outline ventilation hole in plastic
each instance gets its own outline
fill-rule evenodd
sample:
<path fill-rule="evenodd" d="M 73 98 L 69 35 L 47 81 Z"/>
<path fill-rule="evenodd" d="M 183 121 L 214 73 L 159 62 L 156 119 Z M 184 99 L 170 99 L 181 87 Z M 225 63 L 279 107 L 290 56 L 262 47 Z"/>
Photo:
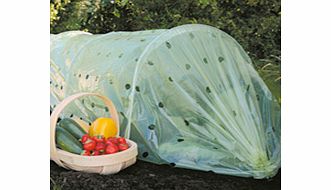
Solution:
<path fill-rule="evenodd" d="M 147 64 L 150 65 L 154 65 L 154 63 L 150 61 L 148 61 Z"/>
<path fill-rule="evenodd" d="M 131 85 L 130 87 L 130 84 L 126 84 L 125 87 L 127 90 L 130 89 Z"/>
<path fill-rule="evenodd" d="M 98 81 L 99 77 L 100 76 L 96 76 L 95 81 Z"/>
<path fill-rule="evenodd" d="M 82 98 L 82 104 L 86 103 L 85 102 L 84 98 L 83 100 Z"/>
<path fill-rule="evenodd" d="M 194 37 L 193 33 L 189 33 L 190 38 L 193 39 L 194 39 Z"/>
<path fill-rule="evenodd" d="M 59 87 L 58 86 L 58 84 L 55 84 L 55 88 Z"/>
<path fill-rule="evenodd" d="M 121 58 L 123 55 L 123 53 L 122 53 L 117 57 Z"/>
<path fill-rule="evenodd" d="M 81 75 L 81 74 L 79 74 L 78 76 L 80 79 Z"/>
<path fill-rule="evenodd" d="M 85 79 L 88 79 L 89 77 L 89 75 L 86 75 Z"/>
<path fill-rule="evenodd" d="M 219 148 L 216 147 L 214 147 L 212 148 L 217 150 Z"/>
<path fill-rule="evenodd" d="M 88 124 L 90 127 L 92 123 L 90 122 L 88 122 Z"/>
<path fill-rule="evenodd" d="M 108 107 L 105 107 L 105 111 L 108 112 L 109 112 L 109 111 Z"/>
<path fill-rule="evenodd" d="M 94 102 L 92 102 L 91 105 L 92 108 L 96 107 L 95 106 Z"/>
<path fill-rule="evenodd" d="M 136 57 L 135 62 L 138 62 L 138 58 L 137 59 Z"/>
<path fill-rule="evenodd" d="M 62 84 L 60 87 L 61 91 L 63 88 Z"/>
<path fill-rule="evenodd" d="M 203 62 L 206 64 L 208 64 L 208 62 L 207 58 L 203 58 Z"/>
<path fill-rule="evenodd" d="M 189 126 L 189 122 L 186 120 L 184 120 L 186 126 Z"/>
<path fill-rule="evenodd" d="M 211 91 L 209 87 L 207 85 L 206 90 L 207 93 L 211 93 Z"/>
<path fill-rule="evenodd" d="M 233 109 L 233 115 L 236 116 L 237 114 Z"/>
<path fill-rule="evenodd" d="M 173 79 L 170 77 L 168 77 L 168 80 L 171 82 L 173 82 Z"/>
<path fill-rule="evenodd" d="M 250 85 L 248 85 L 246 90 L 248 93 L 250 86 Z"/>
<path fill-rule="evenodd" d="M 52 84 L 52 81 L 50 81 L 50 84 Z"/>
<path fill-rule="evenodd" d="M 145 152 L 141 155 L 145 158 L 149 155 L 148 152 Z"/>
<path fill-rule="evenodd" d="M 159 102 L 158 106 L 161 108 L 165 107 L 164 106 L 162 102 Z"/>
<path fill-rule="evenodd" d="M 174 167 L 175 166 L 177 165 L 174 163 L 170 163 L 170 165 Z"/>
<path fill-rule="evenodd" d="M 135 89 L 137 92 L 140 92 L 140 90 L 139 86 L 136 86 Z"/>
<path fill-rule="evenodd" d="M 189 64 L 186 64 L 185 67 L 188 71 L 191 67 Z"/>
<path fill-rule="evenodd" d="M 170 49 L 171 48 L 171 44 L 168 42 L 166 42 L 167 49 L 168 47 Z"/>
<path fill-rule="evenodd" d="M 151 130 L 154 130 L 155 129 L 155 125 L 153 124 L 152 124 L 147 127 Z"/>
<path fill-rule="evenodd" d="M 70 115 L 71 119 L 74 115 L 72 114 Z"/>
<path fill-rule="evenodd" d="M 110 78 L 109 83 L 109 84 L 113 84 L 113 82 Z"/>
<path fill-rule="evenodd" d="M 184 141 L 184 139 L 177 139 L 178 142 L 180 142 Z"/>
<path fill-rule="evenodd" d="M 261 100 L 260 99 L 259 95 L 256 95 L 257 101 Z"/>
<path fill-rule="evenodd" d="M 82 116 L 81 118 L 80 116 L 80 120 L 83 120 Z"/>
<path fill-rule="evenodd" d="M 225 59 L 223 57 L 219 57 L 218 60 L 220 63 Z"/>
<path fill-rule="evenodd" d="M 124 117 L 125 117 L 125 114 L 122 112 L 119 113 Z"/>
<path fill-rule="evenodd" d="M 58 124 L 61 120 L 61 118 L 58 118 L 57 121 Z"/>
<path fill-rule="evenodd" d="M 146 39 L 142 39 L 139 41 L 143 42 L 147 40 Z"/>

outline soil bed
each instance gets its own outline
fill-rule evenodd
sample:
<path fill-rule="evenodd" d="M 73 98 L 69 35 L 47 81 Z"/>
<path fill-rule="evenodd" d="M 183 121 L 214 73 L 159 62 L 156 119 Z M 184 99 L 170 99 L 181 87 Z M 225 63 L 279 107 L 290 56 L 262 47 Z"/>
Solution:
<path fill-rule="evenodd" d="M 209 172 L 205 172 L 185 169 L 175 168 L 169 165 L 157 165 L 141 161 L 138 160 L 136 164 L 124 170 L 117 174 L 104 176 L 95 174 L 91 174 L 67 170 L 58 166 L 52 161 L 50 162 L 51 170 L 50 177 L 55 182 L 56 186 L 51 182 L 51 189 L 58 189 L 55 187 L 61 187 L 62 190 L 85 189 L 83 190 L 92 189 L 98 190 L 105 189 L 144 189 L 142 190 L 157 189 L 191 190 L 200 189 L 237 190 L 275 190 L 281 189 L 281 172 L 279 171 L 277 175 L 270 179 L 257 180 L 252 178 L 244 178 L 217 174 Z"/>

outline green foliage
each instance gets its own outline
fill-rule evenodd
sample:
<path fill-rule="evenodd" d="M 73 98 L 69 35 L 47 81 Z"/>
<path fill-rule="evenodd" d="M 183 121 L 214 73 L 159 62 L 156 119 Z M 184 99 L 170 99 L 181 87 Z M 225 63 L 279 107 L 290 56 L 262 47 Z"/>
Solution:
<path fill-rule="evenodd" d="M 152 0 L 148 1 L 140 0 L 60 0 L 53 0 L 51 3 L 51 33 L 57 33 L 69 30 L 84 30 L 93 33 L 106 33 L 112 31 L 125 30 L 129 31 L 136 30 L 142 30 L 160 28 L 169 28 L 183 24 L 194 23 L 198 23 L 211 25 L 223 30 L 231 35 L 240 42 L 248 52 L 257 58 L 266 58 L 269 54 L 279 56 L 280 44 L 280 0 L 245 0 L 241 1 L 229 0 L 223 0 L 219 1 L 213 0 L 185 0 L 181 1 L 167 0 Z"/>
<path fill-rule="evenodd" d="M 273 94 L 277 99 L 280 104 L 281 100 L 281 87 L 280 89 L 281 83 L 281 74 L 280 69 L 281 71 L 280 57 L 275 56 L 271 56 L 270 59 L 261 59 L 255 62 L 255 66 L 256 64 L 258 68 L 258 71 L 260 75 L 268 86 L 271 91 Z"/>
<path fill-rule="evenodd" d="M 115 0 L 51 0 L 50 8 L 51 12 L 51 33 L 58 33 L 70 30 L 81 30 L 93 33 L 105 33 L 113 31 L 128 31 L 169 28 L 184 24 L 198 23 L 210 25 L 218 28 L 226 32 L 235 38 L 243 47 L 254 61 L 256 67 L 260 72 L 262 76 L 266 75 L 272 84 L 271 86 L 277 86 L 276 89 L 280 88 L 280 60 L 274 58 L 280 56 L 280 19 L 281 9 L 280 0 L 179 0 Z M 273 67 L 267 66 L 268 72 L 261 68 L 270 62 Z"/>

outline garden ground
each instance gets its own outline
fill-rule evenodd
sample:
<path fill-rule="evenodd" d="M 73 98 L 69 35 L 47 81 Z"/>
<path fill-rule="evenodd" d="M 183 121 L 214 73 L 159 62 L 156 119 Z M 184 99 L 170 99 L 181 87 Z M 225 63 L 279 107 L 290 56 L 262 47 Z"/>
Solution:
<path fill-rule="evenodd" d="M 105 175 L 91 174 L 67 170 L 56 165 L 55 162 L 51 161 L 51 171 L 50 175 L 53 182 L 51 182 L 51 189 L 55 190 L 62 189 L 62 190 L 69 189 L 71 190 L 76 189 L 93 189 L 97 190 L 108 189 L 141 189 L 145 190 L 154 189 L 161 190 L 159 189 L 190 190 L 200 189 L 235 190 L 275 190 L 281 189 L 281 174 L 280 169 L 277 175 L 270 179 L 265 179 L 259 180 L 251 178 L 244 178 L 217 174 L 210 172 L 205 172 L 185 169 L 175 168 L 169 165 L 158 165 L 138 160 L 136 164 L 114 175 Z"/>

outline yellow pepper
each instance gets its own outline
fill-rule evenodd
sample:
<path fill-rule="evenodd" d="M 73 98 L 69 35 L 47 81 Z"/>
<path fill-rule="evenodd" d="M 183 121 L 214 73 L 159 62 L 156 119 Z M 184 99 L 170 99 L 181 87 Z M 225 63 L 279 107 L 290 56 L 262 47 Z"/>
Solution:
<path fill-rule="evenodd" d="M 101 135 L 105 137 L 106 138 L 111 137 L 115 137 L 117 134 L 117 130 L 116 123 L 113 119 L 109 118 L 99 118 L 94 121 L 89 129 L 89 136 L 96 136 Z"/>

